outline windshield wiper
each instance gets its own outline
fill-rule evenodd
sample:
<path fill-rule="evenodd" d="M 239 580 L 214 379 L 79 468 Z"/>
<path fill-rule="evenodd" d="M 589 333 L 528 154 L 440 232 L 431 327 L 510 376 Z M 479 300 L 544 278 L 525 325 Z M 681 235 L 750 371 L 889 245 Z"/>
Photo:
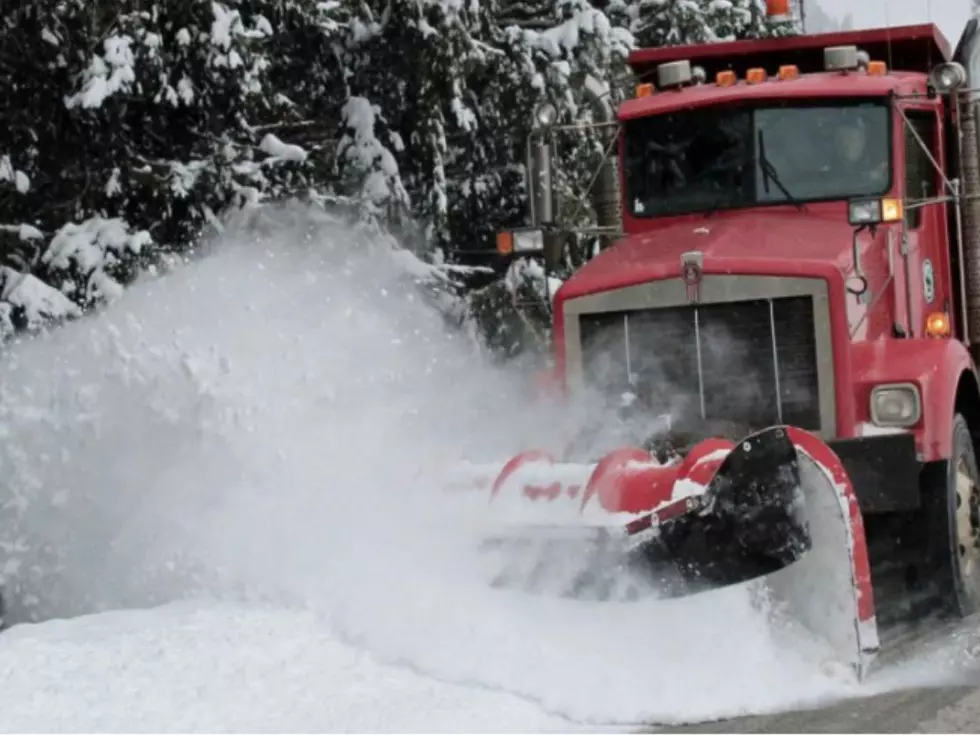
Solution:
<path fill-rule="evenodd" d="M 805 206 L 790 193 L 779 177 L 778 173 L 771 161 L 767 158 L 765 151 L 764 132 L 760 129 L 758 136 L 759 164 L 763 173 L 763 184 L 766 194 L 770 193 L 769 181 L 771 180 L 780 190 L 788 202 L 792 203 L 799 211 L 806 211 Z"/>

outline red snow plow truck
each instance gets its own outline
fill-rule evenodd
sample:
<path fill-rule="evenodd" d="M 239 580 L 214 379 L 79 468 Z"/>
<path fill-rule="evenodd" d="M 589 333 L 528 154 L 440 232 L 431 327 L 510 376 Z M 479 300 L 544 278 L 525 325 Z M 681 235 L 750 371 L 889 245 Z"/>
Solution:
<path fill-rule="evenodd" d="M 499 581 L 528 588 L 561 585 L 563 594 L 611 597 L 602 575 L 623 568 L 668 598 L 749 582 L 761 584 L 801 621 L 833 642 L 862 675 L 876 655 L 980 609 L 980 512 L 976 450 L 980 434 L 980 392 L 976 364 L 980 333 L 980 147 L 977 122 L 980 75 L 980 32 L 974 19 L 955 50 L 933 24 L 639 50 L 631 55 L 636 95 L 614 109 L 603 86 L 589 77 L 582 83 L 598 117 L 588 124 L 607 136 L 609 151 L 590 188 L 602 249 L 563 283 L 553 298 L 553 384 L 566 403 L 581 394 L 603 397 L 640 430 L 626 442 L 586 457 L 531 449 L 494 468 L 475 470 L 494 508 L 518 508 L 493 541 L 509 559 Z M 531 226 L 496 236 L 500 253 L 552 262 L 569 235 L 584 230 L 560 222 L 554 157 L 559 111 L 547 102 L 538 109 L 527 149 Z M 563 576 L 565 562 L 584 553 L 588 561 Z"/>

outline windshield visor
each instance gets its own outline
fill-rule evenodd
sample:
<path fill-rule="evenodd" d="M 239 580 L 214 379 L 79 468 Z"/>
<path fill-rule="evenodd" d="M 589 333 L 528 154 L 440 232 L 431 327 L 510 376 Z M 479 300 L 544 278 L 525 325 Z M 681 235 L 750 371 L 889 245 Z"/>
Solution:
<path fill-rule="evenodd" d="M 624 126 L 624 174 L 628 207 L 633 217 L 656 217 L 771 204 L 797 203 L 883 195 L 891 186 L 889 109 L 884 101 L 817 101 L 809 100 L 796 103 L 695 108 L 629 121 Z"/>

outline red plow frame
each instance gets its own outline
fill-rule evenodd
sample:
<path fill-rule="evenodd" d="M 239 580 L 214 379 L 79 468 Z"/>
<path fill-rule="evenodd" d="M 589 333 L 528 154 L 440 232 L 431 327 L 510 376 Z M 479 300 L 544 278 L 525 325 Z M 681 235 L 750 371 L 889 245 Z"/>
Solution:
<path fill-rule="evenodd" d="M 765 577 L 767 587 L 809 628 L 831 641 L 862 678 L 879 648 L 870 565 L 863 521 L 852 483 L 838 455 L 816 435 L 795 427 L 774 426 L 735 442 L 719 438 L 706 439 L 689 451 L 683 459 L 667 464 L 658 463 L 647 450 L 629 446 L 611 451 L 594 464 L 571 466 L 538 449 L 514 455 L 496 474 L 484 475 L 477 485 L 489 490 L 491 506 L 509 502 L 533 507 L 547 518 L 549 508 L 565 507 L 564 520 L 553 523 L 587 529 L 601 527 L 634 544 L 647 537 L 654 538 L 673 527 L 708 519 L 707 545 L 722 536 L 729 546 L 708 551 L 729 557 L 736 546 L 751 554 L 752 543 L 767 544 L 768 532 L 783 540 L 803 529 L 808 549 L 759 570 L 740 571 L 734 581 L 722 581 L 717 587 Z M 779 500 L 780 515 L 772 515 L 763 498 L 787 492 L 794 483 L 803 498 Z M 745 533 L 737 528 L 746 512 L 756 527 Z M 781 514 L 800 514 L 803 521 L 788 521 Z M 526 524 L 529 533 L 547 523 Z M 520 518 L 508 528 L 522 528 Z M 783 464 L 778 473 L 771 465 Z"/>

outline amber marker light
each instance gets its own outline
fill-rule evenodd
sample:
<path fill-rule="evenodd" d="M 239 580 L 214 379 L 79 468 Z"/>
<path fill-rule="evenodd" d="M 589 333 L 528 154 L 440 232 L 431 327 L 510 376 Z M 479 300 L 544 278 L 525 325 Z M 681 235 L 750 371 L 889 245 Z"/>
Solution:
<path fill-rule="evenodd" d="M 951 328 L 948 315 L 944 312 L 931 312 L 926 319 L 926 334 L 931 337 L 944 338 L 951 336 Z"/>
<path fill-rule="evenodd" d="M 886 198 L 881 200 L 882 222 L 896 222 L 901 220 L 903 216 L 903 211 L 902 200 L 895 198 Z"/>
<path fill-rule="evenodd" d="M 513 233 L 504 231 L 496 234 L 496 248 L 498 253 L 502 255 L 508 255 L 514 252 L 514 242 Z"/>
<path fill-rule="evenodd" d="M 800 75 L 798 66 L 794 65 L 782 65 L 778 71 L 778 79 L 784 81 L 798 79 Z"/>
<path fill-rule="evenodd" d="M 790 0 L 766 0 L 766 12 L 768 17 L 773 18 L 789 16 L 790 14 Z"/>
<path fill-rule="evenodd" d="M 734 71 L 730 70 L 726 70 L 716 73 L 716 84 L 721 87 L 729 87 L 735 85 L 737 81 L 737 77 Z"/>
<path fill-rule="evenodd" d="M 881 61 L 872 61 L 868 63 L 867 70 L 868 75 L 873 76 L 885 76 L 887 73 L 887 66 L 885 62 Z"/>

